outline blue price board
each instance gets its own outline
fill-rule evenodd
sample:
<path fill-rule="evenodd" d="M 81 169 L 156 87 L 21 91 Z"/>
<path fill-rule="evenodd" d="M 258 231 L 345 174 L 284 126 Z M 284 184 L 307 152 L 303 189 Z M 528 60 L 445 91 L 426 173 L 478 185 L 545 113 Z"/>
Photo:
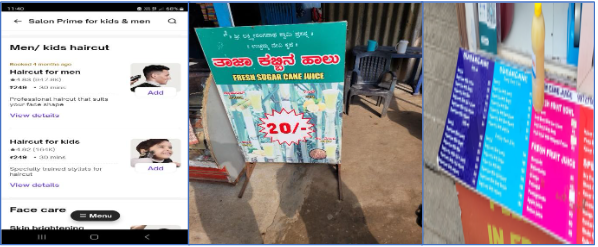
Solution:
<path fill-rule="evenodd" d="M 489 105 L 494 68 L 494 62 L 480 56 L 460 49 L 451 99 L 444 131 L 438 156 L 438 164 L 450 174 L 472 187 L 476 188 L 477 178 L 480 166 L 487 114 Z"/>
<path fill-rule="evenodd" d="M 506 206 L 521 215 L 523 207 L 527 157 L 531 119 L 532 103 L 531 99 L 532 87 L 531 75 L 523 71 L 509 66 L 497 60 L 494 66 L 494 76 L 490 100 L 486 130 L 483 146 L 482 159 L 477 189 L 491 199 L 502 202 Z"/>

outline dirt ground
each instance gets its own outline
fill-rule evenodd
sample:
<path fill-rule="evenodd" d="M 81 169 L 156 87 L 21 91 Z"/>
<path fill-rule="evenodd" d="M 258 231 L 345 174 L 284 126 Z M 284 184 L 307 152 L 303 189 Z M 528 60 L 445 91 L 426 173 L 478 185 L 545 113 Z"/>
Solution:
<path fill-rule="evenodd" d="M 332 166 L 317 164 L 257 164 L 243 199 L 236 198 L 244 178 L 235 186 L 216 183 L 190 182 L 190 244 L 344 244 L 422 244 L 422 229 L 416 223 L 416 210 L 422 201 L 422 96 L 412 96 L 409 89 L 401 85 L 395 91 L 395 97 L 385 118 L 378 117 L 382 107 L 376 107 L 373 98 L 355 97 L 348 116 L 343 117 L 343 137 L 341 175 L 344 200 L 339 202 L 336 172 Z"/>

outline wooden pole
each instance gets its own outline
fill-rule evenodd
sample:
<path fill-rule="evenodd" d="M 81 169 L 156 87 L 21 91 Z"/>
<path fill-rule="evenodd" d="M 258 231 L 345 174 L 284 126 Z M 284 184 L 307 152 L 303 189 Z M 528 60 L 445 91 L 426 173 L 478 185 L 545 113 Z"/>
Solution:
<path fill-rule="evenodd" d="M 248 184 L 252 173 L 254 168 L 255 168 L 256 164 L 255 162 L 247 162 L 245 172 L 246 178 L 243 185 L 241 190 L 238 196 L 238 198 L 242 198 Z"/>

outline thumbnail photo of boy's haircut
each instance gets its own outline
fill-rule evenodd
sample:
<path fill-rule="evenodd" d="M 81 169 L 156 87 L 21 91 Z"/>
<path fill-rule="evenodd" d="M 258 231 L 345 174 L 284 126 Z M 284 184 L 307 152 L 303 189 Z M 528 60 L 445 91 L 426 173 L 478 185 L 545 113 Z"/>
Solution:
<path fill-rule="evenodd" d="M 136 88 L 141 87 L 159 87 L 164 86 L 171 80 L 170 73 L 170 68 L 166 66 L 162 65 L 148 65 L 143 68 L 143 75 L 135 75 L 131 77 L 130 86 L 131 91 L 135 92 Z M 142 79 L 143 76 L 146 79 Z"/>
<path fill-rule="evenodd" d="M 173 146 L 170 140 L 166 139 L 148 139 L 137 143 L 135 149 L 139 155 L 135 155 L 131 160 L 131 166 L 134 167 L 138 163 L 175 163 L 177 167 L 180 167 L 180 163 L 176 162 L 171 159 L 174 151 Z M 137 141 L 133 141 L 134 144 Z"/>

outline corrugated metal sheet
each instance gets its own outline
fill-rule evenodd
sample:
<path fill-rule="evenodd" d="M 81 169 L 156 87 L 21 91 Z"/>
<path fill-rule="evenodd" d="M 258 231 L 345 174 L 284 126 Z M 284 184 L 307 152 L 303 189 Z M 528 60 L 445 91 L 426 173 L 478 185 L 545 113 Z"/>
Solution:
<path fill-rule="evenodd" d="M 259 3 L 260 11 L 261 16 L 263 25 L 291 24 L 299 23 L 299 20 L 297 18 L 296 8 L 296 4 L 292 3 Z"/>
<path fill-rule="evenodd" d="M 387 46 L 393 46 L 403 39 L 408 40 L 412 44 L 421 36 L 422 18 L 421 3 L 322 3 L 324 21 L 328 22 L 335 21 L 347 21 L 348 25 L 347 48 L 349 49 L 357 45 L 367 45 L 367 40 L 376 40 L 380 45 Z"/>
<path fill-rule="evenodd" d="M 323 18 L 325 22 L 340 21 L 347 21 L 348 29 L 346 46 L 347 50 L 346 58 L 351 62 L 347 64 L 347 70 L 353 66 L 351 49 L 358 45 L 367 45 L 368 40 L 376 40 L 380 46 L 393 46 L 401 40 L 409 40 L 409 46 L 414 46 L 421 47 L 422 27 L 422 3 L 322 3 Z M 401 75 L 399 75 L 399 81 L 418 67 L 413 68 L 413 60 L 409 63 L 405 62 L 401 64 L 393 64 L 393 69 L 396 70 L 401 66 Z"/>

